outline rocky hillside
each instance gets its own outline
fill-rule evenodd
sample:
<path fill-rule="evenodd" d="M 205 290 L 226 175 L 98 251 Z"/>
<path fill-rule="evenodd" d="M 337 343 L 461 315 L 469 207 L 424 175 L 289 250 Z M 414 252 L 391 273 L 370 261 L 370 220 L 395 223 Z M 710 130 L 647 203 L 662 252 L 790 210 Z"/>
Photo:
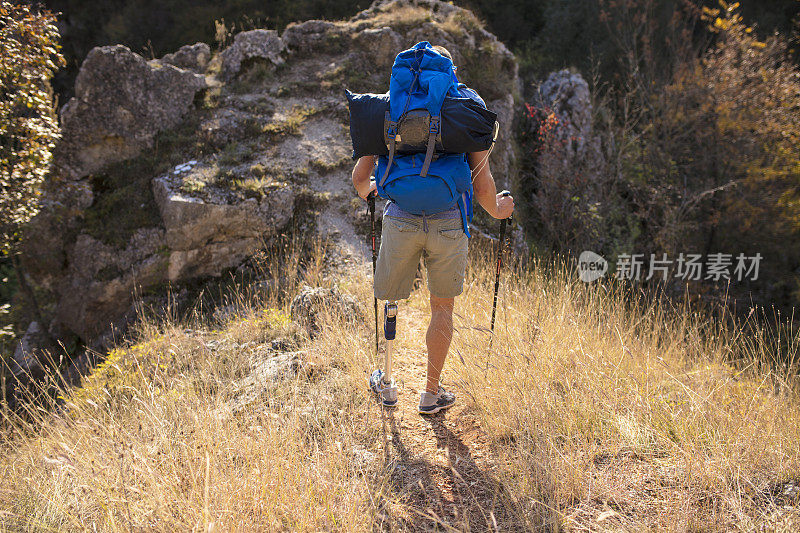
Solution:
<path fill-rule="evenodd" d="M 62 108 L 62 135 L 42 214 L 35 220 L 25 251 L 28 270 L 53 303 L 51 333 L 58 338 L 74 337 L 96 349 L 103 349 L 134 315 L 134 294 L 163 293 L 167 287 L 216 276 L 233 268 L 293 224 L 338 241 L 330 261 L 343 264 L 366 251 L 354 227 L 364 212 L 350 185 L 351 155 L 344 88 L 362 92 L 388 91 L 389 69 L 397 52 L 423 40 L 446 46 L 453 53 L 461 80 L 478 90 L 501 119 L 501 135 L 491 161 L 499 186 L 513 183 L 515 162 L 511 123 L 519 84 L 514 56 L 466 10 L 436 0 L 416 1 L 379 1 L 347 22 L 309 21 L 288 27 L 281 35 L 267 28 L 239 33 L 225 50 L 213 51 L 204 42 L 185 46 L 174 53 L 148 61 L 121 45 L 94 48 L 84 61 L 76 81 L 75 96 Z"/>

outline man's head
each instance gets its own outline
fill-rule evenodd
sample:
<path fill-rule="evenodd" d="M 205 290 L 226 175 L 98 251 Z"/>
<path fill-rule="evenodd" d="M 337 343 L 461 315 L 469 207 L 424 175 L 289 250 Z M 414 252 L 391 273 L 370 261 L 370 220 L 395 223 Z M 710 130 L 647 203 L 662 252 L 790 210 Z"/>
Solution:
<path fill-rule="evenodd" d="M 445 57 L 453 61 L 452 55 L 450 53 L 445 47 L 439 45 L 435 45 L 431 47 Z"/>

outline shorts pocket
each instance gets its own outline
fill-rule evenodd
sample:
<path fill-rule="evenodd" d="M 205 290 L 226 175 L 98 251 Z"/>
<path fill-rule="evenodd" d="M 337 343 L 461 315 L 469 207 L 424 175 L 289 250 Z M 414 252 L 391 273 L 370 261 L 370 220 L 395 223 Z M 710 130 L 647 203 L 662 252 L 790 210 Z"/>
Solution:
<path fill-rule="evenodd" d="M 407 219 L 391 217 L 385 217 L 385 222 L 383 223 L 388 223 L 392 228 L 400 232 L 415 232 L 419 231 L 421 227 L 421 223 L 417 221 Z"/>
<path fill-rule="evenodd" d="M 456 240 L 465 235 L 464 231 L 461 227 L 453 229 L 443 229 L 439 230 L 439 234 L 445 238 L 452 240 Z"/>

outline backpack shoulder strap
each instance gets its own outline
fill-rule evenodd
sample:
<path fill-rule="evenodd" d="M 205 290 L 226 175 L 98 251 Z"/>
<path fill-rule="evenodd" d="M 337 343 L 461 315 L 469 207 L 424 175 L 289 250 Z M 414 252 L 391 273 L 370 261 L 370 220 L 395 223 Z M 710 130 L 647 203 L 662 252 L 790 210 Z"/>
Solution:
<path fill-rule="evenodd" d="M 388 163 L 379 183 L 381 187 L 383 187 L 388 176 L 395 155 L 396 149 L 397 123 L 391 119 L 389 111 L 387 111 L 385 118 L 388 124 L 387 129 L 387 136 L 389 140 L 389 150 Z"/>
<path fill-rule="evenodd" d="M 420 174 L 421 177 L 425 177 L 430 166 L 435 149 L 437 135 L 440 133 L 440 116 L 431 116 L 430 121 L 429 134 L 425 158 Z"/>

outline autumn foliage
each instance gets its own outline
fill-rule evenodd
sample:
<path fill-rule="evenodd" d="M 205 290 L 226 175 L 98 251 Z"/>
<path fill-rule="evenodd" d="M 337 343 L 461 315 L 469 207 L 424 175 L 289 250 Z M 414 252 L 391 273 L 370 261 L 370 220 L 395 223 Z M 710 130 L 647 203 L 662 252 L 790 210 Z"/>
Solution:
<path fill-rule="evenodd" d="M 30 7 L 3 0 L 0 4 L 0 103 L 0 226 L 0 251 L 9 252 L 17 239 L 20 227 L 38 212 L 39 188 L 49 169 L 53 149 L 59 133 L 49 81 L 55 70 L 64 64 L 58 43 L 59 34 L 55 24 L 55 16 L 48 12 L 35 12 Z"/>
<path fill-rule="evenodd" d="M 621 76 L 619 80 L 595 79 L 593 88 L 595 150 L 586 157 L 572 159 L 564 169 L 549 163 L 566 149 L 555 142 L 544 145 L 538 137 L 558 138 L 551 130 L 562 127 L 528 111 L 527 116 L 526 160 L 522 182 L 536 210 L 530 215 L 532 233 L 544 249 L 577 254 L 588 248 L 612 260 L 624 253 L 665 254 L 673 258 L 683 253 L 763 255 L 761 281 L 734 284 L 729 288 L 718 282 L 718 292 L 784 308 L 800 303 L 800 278 L 795 270 L 800 261 L 800 166 L 800 70 L 791 52 L 789 39 L 777 33 L 763 37 L 743 20 L 738 3 L 719 2 L 717 8 L 675 7 L 669 16 L 657 0 L 600 1 L 600 22 L 606 25 L 620 52 Z"/>

